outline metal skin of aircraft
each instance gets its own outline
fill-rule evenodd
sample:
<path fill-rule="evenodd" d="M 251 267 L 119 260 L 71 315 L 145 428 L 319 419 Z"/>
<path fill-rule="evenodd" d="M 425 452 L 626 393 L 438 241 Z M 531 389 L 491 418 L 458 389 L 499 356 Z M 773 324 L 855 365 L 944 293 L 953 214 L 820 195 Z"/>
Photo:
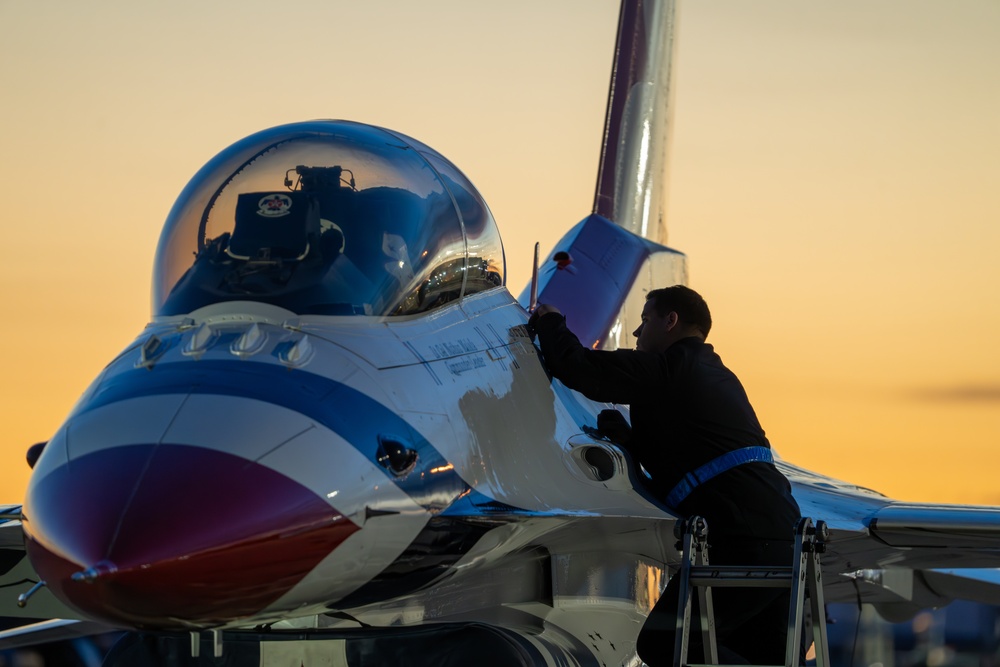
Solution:
<path fill-rule="evenodd" d="M 505 288 L 503 250 L 495 221 L 471 182 L 440 154 L 403 134 L 354 122 L 323 120 L 284 125 L 254 134 L 221 152 L 193 177 L 168 216 L 155 258 L 152 323 L 94 381 L 36 459 L 24 504 L 0 507 L 0 616 L 50 620 L 0 632 L 0 649 L 112 629 L 129 630 L 104 661 L 106 665 L 636 665 L 635 636 L 679 559 L 672 534 L 677 515 L 649 493 L 627 452 L 596 429 L 598 412 L 613 406 L 590 401 L 550 378 L 526 327 L 528 292 L 519 301 Z M 599 348 L 627 347 L 647 290 L 685 281 L 685 256 L 661 245 L 674 3 L 625 0 L 622 9 L 594 213 L 569 232 L 540 268 L 540 301 L 559 305 L 582 340 Z M 832 532 L 823 561 L 826 601 L 873 601 L 885 616 L 898 619 L 956 597 L 993 602 L 1000 598 L 1000 508 L 907 504 L 779 461 L 806 516 L 825 521 Z"/>

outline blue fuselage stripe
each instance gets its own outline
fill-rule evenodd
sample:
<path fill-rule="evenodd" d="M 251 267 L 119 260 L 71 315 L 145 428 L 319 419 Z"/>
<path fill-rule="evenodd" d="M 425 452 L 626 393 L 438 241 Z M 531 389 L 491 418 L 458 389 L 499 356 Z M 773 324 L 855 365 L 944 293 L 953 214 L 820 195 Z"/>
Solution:
<path fill-rule="evenodd" d="M 106 379 L 90 399 L 77 407 L 76 415 L 113 403 L 142 396 L 203 394 L 233 396 L 274 404 L 302 414 L 336 433 L 368 459 L 378 464 L 377 453 L 381 439 L 392 439 L 417 452 L 415 467 L 405 474 L 397 476 L 387 469 L 386 475 L 415 501 L 429 511 L 440 512 L 470 488 L 427 439 L 391 409 L 352 387 L 322 376 L 273 364 L 233 360 L 192 360 L 158 364 L 150 370 L 142 369 L 130 370 Z M 238 418 L 235 414 L 221 417 Z"/>

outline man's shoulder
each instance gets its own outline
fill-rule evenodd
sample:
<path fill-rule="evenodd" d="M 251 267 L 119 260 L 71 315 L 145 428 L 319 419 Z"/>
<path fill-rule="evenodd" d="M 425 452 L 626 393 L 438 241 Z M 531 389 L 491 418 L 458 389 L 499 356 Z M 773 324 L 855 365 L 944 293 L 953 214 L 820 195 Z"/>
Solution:
<path fill-rule="evenodd" d="M 680 349 L 703 350 L 713 351 L 713 345 L 708 343 L 702 338 L 698 336 L 690 336 L 678 340 L 672 347 L 676 347 Z"/>
<path fill-rule="evenodd" d="M 698 375 L 705 373 L 713 375 L 720 373 L 735 376 L 733 372 L 727 367 L 712 345 L 697 337 L 690 337 L 679 341 L 666 350 L 668 365 L 676 372 L 684 368 Z"/>
<path fill-rule="evenodd" d="M 664 356 L 676 362 L 684 359 L 692 361 L 698 360 L 707 357 L 718 357 L 711 344 L 706 343 L 703 339 L 692 336 L 677 341 L 663 352 Z"/>

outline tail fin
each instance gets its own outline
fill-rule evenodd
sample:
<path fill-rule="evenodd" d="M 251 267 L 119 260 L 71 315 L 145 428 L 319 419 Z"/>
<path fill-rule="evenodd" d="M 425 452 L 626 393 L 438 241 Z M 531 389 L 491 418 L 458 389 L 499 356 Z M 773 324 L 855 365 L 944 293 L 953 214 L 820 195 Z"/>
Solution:
<path fill-rule="evenodd" d="M 539 302 L 557 306 L 567 318 L 567 325 L 584 344 L 596 349 L 634 348 L 635 340 L 632 333 L 639 324 L 646 294 L 653 288 L 686 283 L 686 257 L 680 253 L 631 233 L 601 216 L 592 214 L 572 228 L 555 247 L 539 270 Z M 520 304 L 528 308 L 530 286 L 519 297 Z"/>
<path fill-rule="evenodd" d="M 622 0 L 593 212 L 613 221 L 629 231 L 661 244 L 668 242 L 665 216 L 668 148 L 672 125 L 673 93 L 673 69 L 676 29 L 676 0 Z"/>
<path fill-rule="evenodd" d="M 586 344 L 600 350 L 635 346 L 633 331 L 638 325 L 647 292 L 655 288 L 686 282 L 686 256 L 662 245 L 666 240 L 665 210 L 668 145 L 672 112 L 672 69 L 675 27 L 675 0 L 622 0 L 593 214 L 569 231 L 539 268 L 538 302 L 556 305 L 566 316 L 569 328 Z M 525 307 L 532 300 L 528 290 L 519 299 Z"/>

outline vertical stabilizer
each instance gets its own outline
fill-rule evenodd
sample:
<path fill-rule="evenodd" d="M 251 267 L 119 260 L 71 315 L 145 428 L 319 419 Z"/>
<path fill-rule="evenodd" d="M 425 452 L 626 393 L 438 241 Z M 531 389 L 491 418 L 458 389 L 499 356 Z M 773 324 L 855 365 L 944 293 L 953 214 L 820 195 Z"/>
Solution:
<path fill-rule="evenodd" d="M 665 219 L 668 145 L 672 122 L 673 79 L 672 74 L 676 28 L 676 0 L 622 0 L 593 212 L 611 220 L 629 231 L 661 244 L 666 244 L 667 239 Z"/>
<path fill-rule="evenodd" d="M 596 349 L 632 348 L 636 343 L 632 333 L 639 324 L 646 296 L 652 289 L 688 282 L 686 256 L 665 246 L 667 233 L 665 220 L 668 146 L 672 112 L 672 66 L 676 28 L 676 0 L 622 0 L 593 213 L 567 233 L 539 268 L 537 284 L 539 303 L 554 304 L 566 315 L 568 326 L 585 344 Z M 527 308 L 536 301 L 527 289 L 520 301 Z"/>

